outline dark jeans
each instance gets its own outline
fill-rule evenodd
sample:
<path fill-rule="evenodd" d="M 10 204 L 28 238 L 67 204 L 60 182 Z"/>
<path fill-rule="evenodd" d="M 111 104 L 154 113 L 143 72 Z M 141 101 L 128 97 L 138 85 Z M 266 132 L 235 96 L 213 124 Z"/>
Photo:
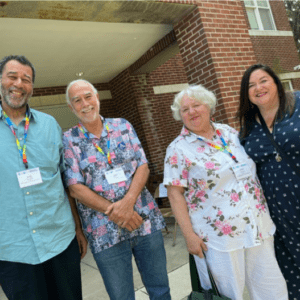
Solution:
<path fill-rule="evenodd" d="M 4 292 L 9 300 L 82 300 L 81 274 L 80 271 L 80 255 L 76 236 L 65 251 L 45 262 L 35 265 L 0 260 L 0 283 L 2 286 Z"/>

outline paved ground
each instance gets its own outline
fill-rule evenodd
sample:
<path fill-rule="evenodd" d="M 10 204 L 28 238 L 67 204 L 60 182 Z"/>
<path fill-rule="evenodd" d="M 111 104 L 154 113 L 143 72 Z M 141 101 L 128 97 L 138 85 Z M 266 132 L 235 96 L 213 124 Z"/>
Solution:
<path fill-rule="evenodd" d="M 164 232 L 164 238 L 167 255 L 167 267 L 170 285 L 172 300 L 185 300 L 191 291 L 190 277 L 189 273 L 188 256 L 183 236 L 178 228 L 177 233 L 176 245 L 172 247 L 173 237 L 172 233 L 167 234 Z M 89 252 L 82 261 L 81 265 L 82 275 L 83 295 L 84 300 L 110 300 L 107 294 L 102 280 L 91 253 Z M 140 277 L 135 263 L 133 261 L 134 267 L 134 281 L 136 293 L 136 300 L 145 300 L 149 299 Z M 4 295 L 0 287 L 0 300 L 4 300 L 8 299 Z M 244 300 L 250 300 L 246 290 L 244 296 Z M 173 227 L 173 223 L 169 227 L 172 231 Z"/>

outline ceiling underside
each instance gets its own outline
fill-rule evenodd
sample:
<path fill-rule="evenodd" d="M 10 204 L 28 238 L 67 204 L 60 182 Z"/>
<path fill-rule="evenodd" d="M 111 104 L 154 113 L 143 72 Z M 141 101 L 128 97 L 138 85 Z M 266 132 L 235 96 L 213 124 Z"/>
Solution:
<path fill-rule="evenodd" d="M 139 58 L 158 41 L 173 29 L 172 25 L 194 8 L 188 5 L 150 1 L 6 1 L 0 3 L 0 39 L 1 43 L 0 52 L 0 58 L 12 54 L 24 55 L 36 66 L 37 74 L 35 87 L 45 87 L 62 86 L 77 78 L 76 73 L 84 72 L 82 77 L 94 83 L 101 83 L 108 82 L 122 71 L 127 68 Z M 173 54 L 166 54 L 159 56 L 159 61 L 151 65 L 156 65 L 163 63 L 162 57 L 168 58 L 179 50 L 170 47 Z M 140 70 L 147 71 L 147 66 Z"/>

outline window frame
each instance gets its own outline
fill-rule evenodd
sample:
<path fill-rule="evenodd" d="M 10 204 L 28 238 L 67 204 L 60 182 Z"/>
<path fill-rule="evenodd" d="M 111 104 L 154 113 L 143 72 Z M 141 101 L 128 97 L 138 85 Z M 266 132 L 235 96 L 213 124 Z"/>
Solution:
<path fill-rule="evenodd" d="M 288 90 L 284 89 L 287 91 L 293 91 L 294 90 L 293 87 L 292 80 L 290 79 L 284 79 L 286 80 L 281 80 L 282 85 L 284 83 L 288 83 L 290 89 Z"/>
<path fill-rule="evenodd" d="M 244 4 L 248 19 L 251 31 L 252 30 L 256 30 L 269 31 L 273 30 L 273 31 L 277 30 L 271 7 L 269 1 L 270 0 L 263 0 L 267 2 L 267 7 L 264 7 L 258 6 L 257 0 L 252 0 L 250 1 L 254 3 L 254 5 L 247 5 L 245 0 L 244 0 Z M 273 24 L 274 29 L 264 29 L 263 24 L 261 20 L 261 15 L 260 17 L 259 9 L 264 9 L 269 11 L 272 24 Z M 258 25 L 258 29 L 255 29 L 251 28 L 251 26 L 247 11 L 248 9 L 254 10 L 254 14 Z"/>

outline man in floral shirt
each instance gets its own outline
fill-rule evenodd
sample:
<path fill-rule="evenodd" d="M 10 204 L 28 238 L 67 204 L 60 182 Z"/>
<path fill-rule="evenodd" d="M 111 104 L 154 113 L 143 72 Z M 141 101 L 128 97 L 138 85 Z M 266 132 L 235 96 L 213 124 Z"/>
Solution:
<path fill-rule="evenodd" d="M 110 299 L 123 300 L 134 299 L 134 291 L 132 269 L 132 254 L 134 255 L 143 281 L 151 299 L 171 299 L 166 268 L 166 258 L 161 229 L 165 226 L 163 218 L 153 198 L 145 186 L 149 173 L 147 161 L 139 140 L 131 124 L 124 119 L 105 119 L 99 115 L 99 96 L 93 85 L 84 80 L 77 80 L 70 83 L 67 88 L 66 95 L 69 107 L 79 119 L 81 123 L 64 133 L 63 139 L 67 169 L 65 173 L 65 181 L 72 196 L 78 200 L 78 210 L 81 217 L 84 231 L 88 239 L 90 247 L 104 281 Z"/>

